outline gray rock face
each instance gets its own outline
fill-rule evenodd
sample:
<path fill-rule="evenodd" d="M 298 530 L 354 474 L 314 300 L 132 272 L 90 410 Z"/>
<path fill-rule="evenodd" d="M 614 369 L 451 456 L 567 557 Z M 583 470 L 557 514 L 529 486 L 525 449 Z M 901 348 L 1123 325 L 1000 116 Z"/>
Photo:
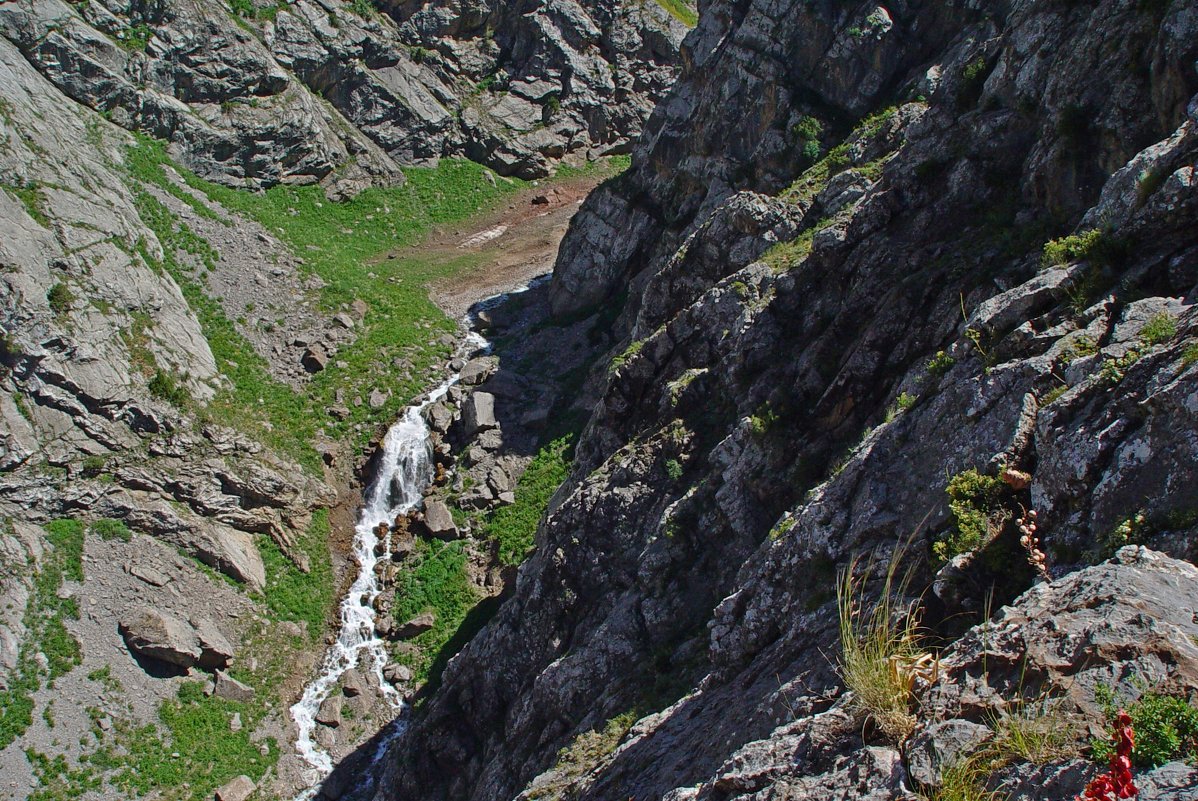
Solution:
<path fill-rule="evenodd" d="M 303 1 L 279 6 L 267 20 L 241 19 L 216 2 L 165 2 L 147 8 L 109 1 L 77 6 L 51 0 L 0 8 L 0 34 L 18 47 L 25 58 L 66 96 L 95 110 L 109 113 L 116 124 L 170 141 L 175 155 L 202 176 L 238 186 L 266 187 L 279 183 L 323 183 L 331 198 L 352 196 L 368 185 L 402 182 L 399 164 L 418 164 L 460 154 L 489 163 L 502 173 L 541 178 L 567 153 L 580 158 L 625 149 L 673 78 L 684 28 L 655 3 L 610 4 L 576 0 L 548 8 L 533 2 L 473 8 L 463 16 L 446 2 L 388 4 L 385 15 L 361 16 L 360 5 Z"/>
<path fill-rule="evenodd" d="M 1023 596 L 1020 608 L 1032 609 L 1039 591 L 1085 632 L 1026 649 L 1034 669 L 1063 674 L 1078 648 L 1113 676 L 1128 663 L 1187 692 L 1196 687 L 1181 649 L 1193 624 L 1178 619 L 1166 645 L 1125 616 L 1133 608 L 1096 590 L 1089 600 L 1117 625 L 1107 640 L 1071 602 L 1070 580 L 1090 588 L 1112 569 L 1151 599 L 1166 570 L 1128 564 L 1092 568 L 1123 542 L 1140 541 L 1174 557 L 1195 558 L 1196 473 L 1194 340 L 1198 197 L 1191 189 L 1198 150 L 1198 18 L 1173 8 L 1148 16 L 1128 2 L 1065 11 L 1046 1 L 1001 8 L 984 20 L 952 4 L 928 1 L 886 7 L 763 1 L 709 4 L 687 42 L 684 72 L 634 148 L 632 170 L 588 198 L 562 246 L 552 281 L 553 308 L 563 322 L 594 313 L 611 320 L 614 343 L 590 377 L 600 396 L 577 446 L 571 477 L 557 493 L 513 592 L 484 630 L 450 662 L 424 716 L 394 748 L 378 798 L 501 799 L 550 785 L 577 799 L 824 797 L 818 781 L 843 769 L 895 794 L 904 778 L 900 750 L 841 736 L 823 750 L 799 729 L 833 708 L 850 713 L 836 672 L 835 576 L 861 554 L 890 554 L 905 541 L 915 589 L 934 583 L 933 544 L 957 533 L 945 489 L 952 477 L 972 469 L 996 478 L 1008 467 L 1030 475 L 1027 487 L 1004 489 L 989 545 L 967 555 L 934 615 L 948 638 L 984 611 L 990 585 L 999 608 L 1033 585 L 1012 519 L 1033 507 L 1056 583 Z M 665 686 L 654 709 L 591 765 L 567 776 L 556 756 Z M 1044 265 L 1044 243 L 1102 226 L 1112 251 L 1073 252 Z M 1043 611 L 1012 628 L 1023 638 L 1056 613 Z M 1128 69 L 1146 51 L 1162 69 Z M 946 714 L 981 726 L 982 715 Z M 1140 334 L 1161 313 L 1155 337 Z"/>
<path fill-rule="evenodd" d="M 120 632 L 131 651 L 138 655 L 165 662 L 184 668 L 197 664 L 203 652 L 198 638 L 193 628 L 185 622 L 147 607 L 142 607 L 120 623 Z"/>

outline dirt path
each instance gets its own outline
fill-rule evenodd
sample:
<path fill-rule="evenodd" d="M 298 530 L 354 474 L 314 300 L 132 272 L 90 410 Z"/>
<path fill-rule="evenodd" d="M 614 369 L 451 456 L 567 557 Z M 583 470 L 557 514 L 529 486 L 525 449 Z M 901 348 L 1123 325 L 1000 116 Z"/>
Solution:
<path fill-rule="evenodd" d="M 403 249 L 389 255 L 402 258 L 419 255 L 420 259 L 449 262 L 467 256 L 475 257 L 477 265 L 430 285 L 430 297 L 451 317 L 460 319 L 475 302 L 499 293 L 522 287 L 535 277 L 551 271 L 559 245 L 583 199 L 605 176 L 593 176 L 530 188 L 513 196 L 498 208 L 455 228 L 438 230 L 420 245 Z"/>

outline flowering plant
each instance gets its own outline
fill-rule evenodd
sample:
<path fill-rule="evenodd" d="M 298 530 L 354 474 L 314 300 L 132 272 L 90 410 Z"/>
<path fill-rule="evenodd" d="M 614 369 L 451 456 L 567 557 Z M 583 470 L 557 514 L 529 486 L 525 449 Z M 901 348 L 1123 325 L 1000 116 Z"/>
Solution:
<path fill-rule="evenodd" d="M 1100 774 L 1091 781 L 1082 796 L 1078 796 L 1077 801 L 1116 801 L 1120 799 L 1133 798 L 1139 793 L 1132 776 L 1131 754 L 1135 745 L 1135 736 L 1130 715 L 1126 710 L 1120 709 L 1115 718 L 1115 731 L 1112 738 L 1114 749 L 1111 758 L 1111 769 L 1106 773 Z"/>

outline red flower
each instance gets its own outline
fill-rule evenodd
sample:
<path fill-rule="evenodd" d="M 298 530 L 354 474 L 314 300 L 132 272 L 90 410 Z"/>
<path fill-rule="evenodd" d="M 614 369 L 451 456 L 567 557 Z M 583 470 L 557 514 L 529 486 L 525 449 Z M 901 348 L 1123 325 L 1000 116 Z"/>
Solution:
<path fill-rule="evenodd" d="M 1115 748 L 1112 755 L 1110 771 L 1095 777 L 1088 785 L 1083 795 L 1078 797 L 1076 801 L 1111 801 L 1134 798 L 1139 792 L 1134 783 L 1132 771 L 1131 756 L 1134 746 L 1135 740 L 1131 717 L 1126 711 L 1121 709 L 1117 714 L 1115 720 L 1116 727 L 1111 740 Z"/>

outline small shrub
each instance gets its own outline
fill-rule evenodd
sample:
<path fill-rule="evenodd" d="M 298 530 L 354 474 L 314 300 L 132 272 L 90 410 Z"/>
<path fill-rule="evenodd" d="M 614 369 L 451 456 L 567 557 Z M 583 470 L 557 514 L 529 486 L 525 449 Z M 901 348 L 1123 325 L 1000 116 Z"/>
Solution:
<path fill-rule="evenodd" d="M 803 158 L 810 163 L 814 163 L 819 157 L 821 151 L 820 140 L 823 130 L 822 123 L 816 118 L 805 114 L 792 127 L 792 132 L 798 143 Z"/>
<path fill-rule="evenodd" d="M 376 9 L 371 0 L 351 0 L 350 7 L 353 12 L 364 19 L 370 19 L 375 15 Z"/>
<path fill-rule="evenodd" d="M 1131 755 L 1133 764 L 1139 769 L 1151 769 L 1175 760 L 1191 760 L 1198 756 L 1198 709 L 1184 698 L 1146 690 L 1135 702 L 1126 707 L 1136 734 L 1135 745 Z M 1100 687 L 1094 693 L 1109 720 L 1114 722 L 1119 709 L 1110 688 Z M 1114 744 L 1105 740 L 1091 740 L 1091 754 L 1094 760 L 1101 763 L 1109 762 Z"/>
<path fill-rule="evenodd" d="M 864 582 L 854 578 L 855 560 L 842 572 L 837 585 L 838 614 L 841 656 L 838 668 L 845 685 L 853 694 L 854 705 L 873 720 L 886 736 L 900 744 L 914 730 L 917 720 L 911 710 L 915 669 L 922 658 L 916 614 L 899 606 L 906 587 L 906 580 L 894 582 L 899 557 L 897 553 L 889 565 L 879 598 L 871 606 L 864 597 Z"/>
<path fill-rule="evenodd" d="M 1181 362 L 1183 367 L 1187 367 L 1196 362 L 1198 362 L 1198 343 L 1192 343 L 1186 347 L 1181 356 Z"/>
<path fill-rule="evenodd" d="M 66 313 L 71 307 L 75 298 L 73 293 L 69 287 L 64 283 L 59 282 L 54 284 L 47 292 L 47 300 L 52 311 L 56 314 L 60 315 Z"/>
<path fill-rule="evenodd" d="M 1168 176 L 1168 171 L 1157 168 L 1150 168 L 1142 171 L 1137 180 L 1137 200 L 1140 205 L 1144 205 L 1151 196 L 1157 192 Z"/>
<path fill-rule="evenodd" d="M 552 94 L 547 97 L 544 108 L 549 117 L 551 118 L 557 115 L 561 109 L 561 102 L 559 96 L 556 94 Z"/>
<path fill-rule="evenodd" d="M 173 375 L 161 369 L 156 371 L 148 384 L 148 389 L 152 395 L 180 407 L 186 405 L 189 399 L 189 395 L 185 387 L 178 383 Z"/>
<path fill-rule="evenodd" d="M 1160 344 L 1174 337 L 1177 331 L 1177 322 L 1175 316 L 1167 312 L 1159 312 L 1151 317 L 1139 332 L 1139 338 L 1145 346 L 1152 346 Z"/>
<path fill-rule="evenodd" d="M 91 531 L 105 541 L 114 540 L 119 540 L 125 542 L 129 542 L 132 538 L 132 532 L 125 523 L 119 520 L 106 518 L 102 518 L 94 522 L 91 526 Z"/>
<path fill-rule="evenodd" d="M 936 353 L 928 362 L 926 366 L 927 372 L 932 376 L 937 378 L 944 375 L 955 363 L 955 359 L 945 351 L 941 350 Z"/>
<path fill-rule="evenodd" d="M 670 480 L 675 481 L 682 477 L 683 470 L 682 466 L 678 460 L 674 459 L 670 459 L 666 461 L 665 466 L 666 473 Z"/>
<path fill-rule="evenodd" d="M 885 418 L 885 422 L 892 422 L 899 414 L 908 410 L 914 405 L 917 399 L 917 395 L 902 391 L 895 401 L 887 410 Z"/>
<path fill-rule="evenodd" d="M 1043 267 L 1057 266 L 1079 261 L 1087 261 L 1102 266 L 1111 265 L 1121 260 L 1126 253 L 1126 246 L 1108 231 L 1101 229 L 1093 229 L 1082 233 L 1051 240 L 1044 245 L 1041 261 Z"/>
<path fill-rule="evenodd" d="M 81 466 L 81 473 L 86 477 L 94 477 L 103 472 L 106 466 L 106 459 L 102 456 L 94 454 L 86 456 L 82 461 Z"/>
<path fill-rule="evenodd" d="M 954 520 L 954 529 L 933 545 L 933 553 L 939 561 L 946 562 L 960 554 L 973 551 L 984 545 L 1001 526 L 1006 513 L 1001 504 L 1005 486 L 1001 479 L 981 474 L 974 468 L 953 476 L 946 487 L 950 511 Z"/>
<path fill-rule="evenodd" d="M 979 56 L 966 65 L 962 70 L 962 76 L 965 81 L 972 83 L 976 82 L 984 77 L 987 65 L 984 56 Z"/>
<path fill-rule="evenodd" d="M 1122 356 L 1105 360 L 1100 369 L 1100 377 L 1109 384 L 1118 384 L 1123 380 L 1127 369 L 1135 363 L 1141 357 L 1137 350 L 1130 350 Z"/>
<path fill-rule="evenodd" d="M 749 419 L 749 427 L 751 432 L 758 437 L 764 436 L 781 419 L 768 402 L 758 408 L 758 409 Z"/>

